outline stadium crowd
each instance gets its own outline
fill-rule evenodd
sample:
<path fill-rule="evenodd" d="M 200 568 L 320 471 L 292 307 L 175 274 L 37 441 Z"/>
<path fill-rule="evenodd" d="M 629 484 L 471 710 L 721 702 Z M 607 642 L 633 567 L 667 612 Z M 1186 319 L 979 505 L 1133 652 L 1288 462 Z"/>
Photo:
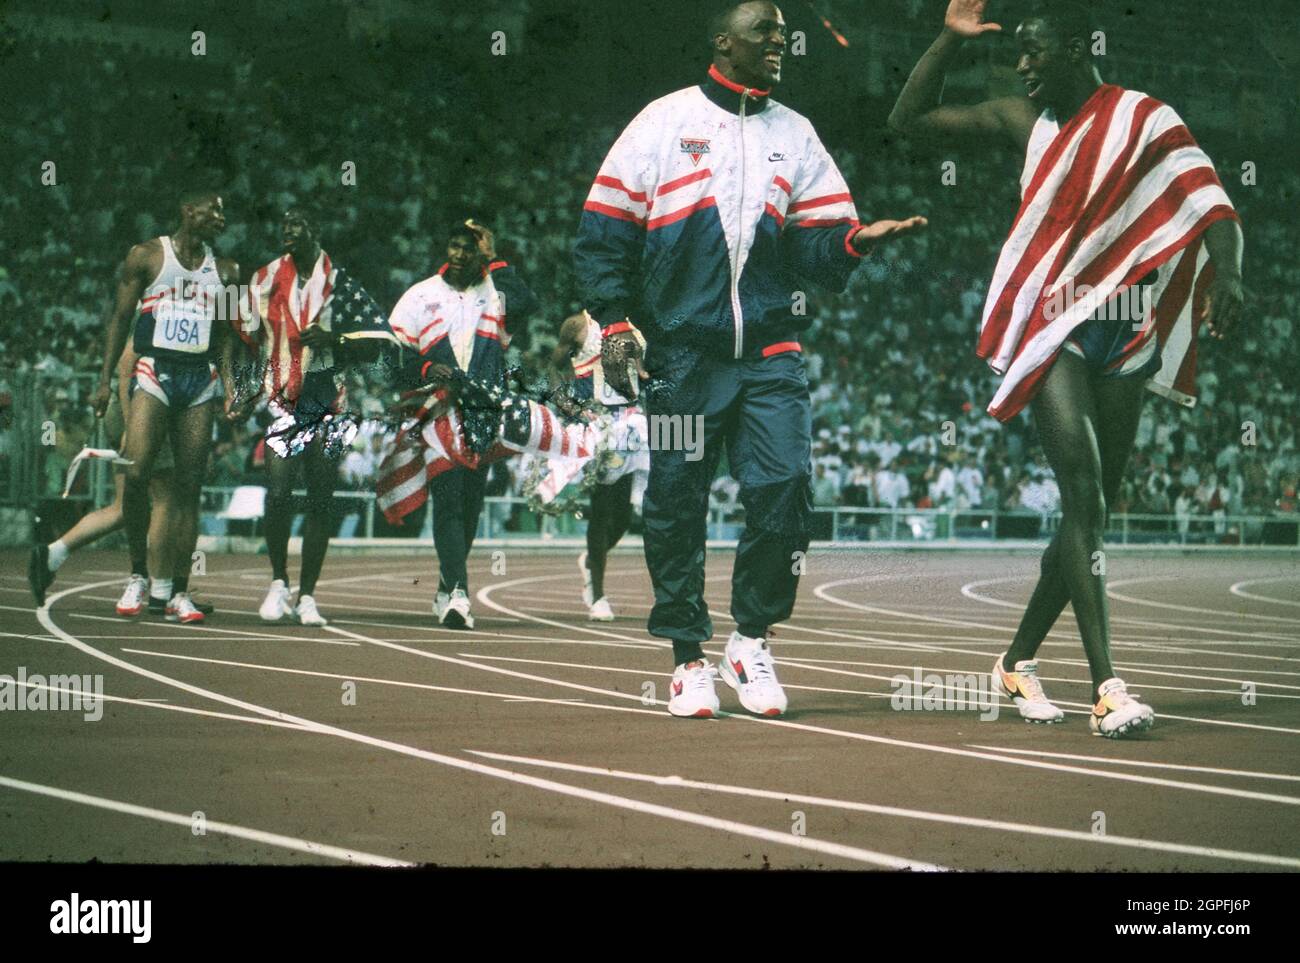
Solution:
<path fill-rule="evenodd" d="M 570 247 L 586 192 L 616 129 L 544 109 L 513 129 L 452 127 L 439 122 L 440 104 L 427 93 L 395 90 L 382 102 L 364 98 L 309 125 L 294 124 L 295 102 L 273 81 L 241 68 L 204 67 L 176 138 L 156 136 L 156 118 L 177 116 L 168 94 L 136 80 L 161 67 L 145 53 L 32 41 L 12 51 L 5 66 L 18 121 L 8 132 L 3 174 L 16 189 L 0 193 L 0 358 L 0 395 L 11 397 L 15 375 L 40 371 L 47 416 L 60 425 L 59 443 L 44 452 L 44 493 L 61 490 L 64 468 L 93 428 L 85 402 L 103 351 L 102 327 L 117 265 L 132 243 L 170 231 L 177 191 L 195 154 L 206 156 L 220 178 L 229 227 L 217 246 L 249 272 L 278 254 L 279 213 L 293 201 L 310 200 L 325 210 L 324 245 L 386 306 L 441 263 L 444 226 L 462 210 L 489 222 L 545 308 L 527 339 L 517 340 L 521 365 L 540 378 L 561 319 L 578 308 Z M 996 379 L 973 352 L 988 275 L 1017 205 L 1019 159 L 1002 153 L 958 158 L 955 185 L 941 183 L 939 160 L 897 143 L 831 144 L 863 217 L 928 214 L 931 231 L 897 248 L 893 261 L 869 260 L 841 296 L 810 290 L 805 355 L 814 405 L 816 505 L 1055 511 L 1058 496 L 1026 413 L 1002 427 L 984 413 Z M 1146 406 L 1133 461 L 1115 512 L 1197 515 L 1296 513 L 1298 352 L 1293 327 L 1300 299 L 1300 238 L 1287 227 L 1300 179 L 1262 162 L 1258 186 L 1242 186 L 1240 172 L 1223 165 L 1222 177 L 1245 227 L 1249 321 L 1227 345 L 1201 340 L 1199 405 L 1191 410 L 1154 398 Z M 258 425 L 222 426 L 209 483 L 226 486 L 259 478 Z M 367 429 L 341 467 L 348 488 L 370 485 L 382 454 L 383 436 Z M 361 372 L 352 373 L 352 407 L 372 419 L 384 413 L 393 395 Z M 734 502 L 734 488 L 723 479 L 714 487 L 717 506 Z M 356 186 L 340 183 L 343 162 L 356 163 Z M 45 159 L 55 162 L 56 183 L 42 183 Z M 6 417 L 0 459 L 13 445 Z"/>

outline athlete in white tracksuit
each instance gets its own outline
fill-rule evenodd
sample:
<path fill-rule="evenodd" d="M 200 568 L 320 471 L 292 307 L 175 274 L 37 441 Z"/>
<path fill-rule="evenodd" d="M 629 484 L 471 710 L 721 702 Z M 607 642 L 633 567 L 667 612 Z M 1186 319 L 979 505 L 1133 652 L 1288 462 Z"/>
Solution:
<path fill-rule="evenodd" d="M 702 590 L 708 492 L 724 444 L 747 514 L 734 568 L 731 611 L 739 630 L 732 635 L 720 671 L 749 711 L 778 716 L 787 706 L 765 641 L 768 627 L 790 616 L 809 529 L 811 412 L 798 335 L 811 321 L 796 294 L 811 283 L 842 291 L 859 260 L 879 239 L 924 225 L 922 218 L 862 226 L 844 180 L 807 119 L 770 98 L 770 87 L 779 80 L 785 41 L 785 21 L 774 3 L 755 1 L 732 5 L 711 24 L 712 65 L 704 82 L 653 101 L 625 129 L 602 164 L 585 206 L 574 253 L 584 303 L 608 338 L 631 338 L 630 323 L 640 326 L 646 342 L 645 366 L 663 387 L 646 398 L 653 439 L 657 416 L 703 427 L 703 458 L 679 442 L 653 449 L 644 509 L 646 557 L 656 594 L 648 631 L 674 642 L 675 671 L 669 710 L 679 716 L 712 716 L 719 706 L 702 646 L 713 630 Z"/>

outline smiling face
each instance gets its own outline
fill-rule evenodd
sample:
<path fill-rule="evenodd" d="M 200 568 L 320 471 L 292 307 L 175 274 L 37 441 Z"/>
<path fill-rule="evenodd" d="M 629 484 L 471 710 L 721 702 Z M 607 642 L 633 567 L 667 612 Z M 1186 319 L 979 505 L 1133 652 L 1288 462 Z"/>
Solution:
<path fill-rule="evenodd" d="M 741 4 L 729 13 L 726 32 L 717 34 L 714 39 L 715 51 L 729 68 L 725 73 L 736 82 L 752 88 L 767 89 L 780 82 L 783 56 L 786 44 L 786 26 L 781 12 L 775 4 L 761 0 Z"/>
<path fill-rule="evenodd" d="M 1087 58 L 1083 37 L 1063 38 L 1062 32 L 1041 18 L 1029 18 L 1017 27 L 1016 36 L 1020 51 L 1016 69 L 1031 100 L 1040 107 L 1058 105 L 1070 91 L 1073 74 L 1083 67 Z"/>

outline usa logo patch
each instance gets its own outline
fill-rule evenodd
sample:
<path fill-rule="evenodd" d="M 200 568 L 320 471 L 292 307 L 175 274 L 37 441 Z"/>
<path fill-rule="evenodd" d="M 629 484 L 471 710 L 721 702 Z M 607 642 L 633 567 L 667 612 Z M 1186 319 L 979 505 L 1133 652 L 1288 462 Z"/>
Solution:
<path fill-rule="evenodd" d="M 688 138 L 680 138 L 681 151 L 690 155 L 692 162 L 697 167 L 702 156 L 710 152 L 710 141 L 706 139 Z"/>

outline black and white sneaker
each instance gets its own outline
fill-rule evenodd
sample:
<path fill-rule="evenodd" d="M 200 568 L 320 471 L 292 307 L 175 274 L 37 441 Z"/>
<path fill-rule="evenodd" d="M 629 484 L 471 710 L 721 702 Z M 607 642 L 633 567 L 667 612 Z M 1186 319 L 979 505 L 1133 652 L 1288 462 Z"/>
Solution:
<path fill-rule="evenodd" d="M 441 625 L 453 629 L 474 629 L 474 620 L 470 612 L 470 602 L 466 593 L 458 586 L 450 594 L 440 619 Z"/>

